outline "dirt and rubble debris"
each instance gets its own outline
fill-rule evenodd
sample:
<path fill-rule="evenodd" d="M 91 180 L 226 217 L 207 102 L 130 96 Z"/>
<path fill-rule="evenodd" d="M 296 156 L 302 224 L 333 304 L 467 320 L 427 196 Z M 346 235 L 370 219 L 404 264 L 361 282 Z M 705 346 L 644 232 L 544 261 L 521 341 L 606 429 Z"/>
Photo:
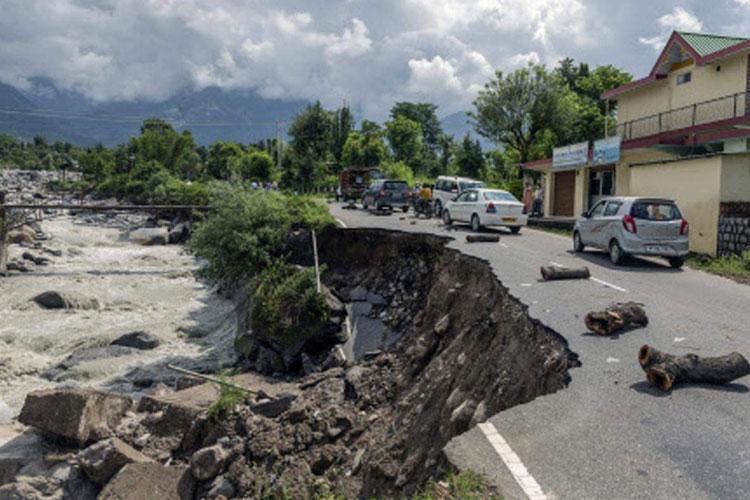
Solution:
<path fill-rule="evenodd" d="M 94 482 L 100 485 L 104 485 L 123 467 L 129 463 L 134 463 L 153 462 L 150 458 L 139 452 L 118 438 L 111 438 L 98 442 L 81 451 L 78 456 L 78 460 L 81 467 L 88 477 Z"/>
<path fill-rule="evenodd" d="M 586 326 L 590 331 L 603 336 L 607 336 L 630 328 L 643 327 L 648 325 L 648 318 L 643 304 L 631 302 L 612 304 L 603 311 L 594 311 L 590 312 L 586 315 L 584 320 Z"/>
<path fill-rule="evenodd" d="M 542 277 L 545 281 L 557 280 L 580 279 L 590 279 L 590 272 L 587 267 L 575 268 L 570 268 L 559 266 L 542 266 L 540 269 Z"/>
<path fill-rule="evenodd" d="M 109 437 L 123 416 L 131 407 L 133 403 L 131 398 L 86 388 L 64 387 L 60 388 L 35 391 L 28 394 L 18 420 L 22 423 L 36 428 L 52 435 L 81 444 Z"/>
<path fill-rule="evenodd" d="M 44 309 L 74 309 L 85 310 L 100 309 L 100 304 L 97 298 L 88 297 L 79 293 L 70 291 L 58 291 L 52 290 L 36 295 L 32 300 Z"/>
<path fill-rule="evenodd" d="M 685 382 L 715 384 L 727 384 L 738 378 L 750 374 L 750 364 L 744 356 L 736 352 L 721 356 L 711 357 L 701 357 L 692 353 L 679 356 L 662 352 L 648 345 L 643 345 L 640 349 L 638 355 L 639 362 L 647 377 L 648 382 L 653 386 L 665 392 L 670 391 L 674 385 Z"/>
<path fill-rule="evenodd" d="M 123 467 L 102 490 L 98 497 L 99 500 L 141 500 L 148 499 L 171 500 L 181 500 L 192 499 L 194 495 L 195 483 L 187 466 L 168 467 L 157 463 L 130 463 Z"/>
<path fill-rule="evenodd" d="M 141 228 L 130 231 L 128 239 L 133 242 L 142 245 L 166 245 L 169 241 L 169 232 L 167 228 L 161 227 L 157 227 L 155 228 Z"/>

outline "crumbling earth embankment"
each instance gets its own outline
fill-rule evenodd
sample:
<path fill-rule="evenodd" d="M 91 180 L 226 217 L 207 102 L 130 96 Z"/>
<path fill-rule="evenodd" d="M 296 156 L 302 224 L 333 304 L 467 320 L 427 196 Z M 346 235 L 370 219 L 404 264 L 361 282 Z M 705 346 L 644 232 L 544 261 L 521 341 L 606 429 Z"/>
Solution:
<path fill-rule="evenodd" d="M 102 453 L 89 442 L 69 455 L 77 481 L 90 480 L 87 491 L 104 491 L 113 498 L 133 474 L 142 472 L 165 488 L 196 498 L 240 497 L 261 498 L 308 498 L 328 490 L 348 497 L 401 497 L 413 492 L 447 466 L 442 449 L 451 438 L 499 411 L 564 388 L 569 380 L 568 370 L 579 363 L 563 338 L 528 315 L 527 308 L 500 283 L 487 263 L 445 247 L 447 238 L 378 230 L 347 230 L 331 228 L 318 235 L 320 260 L 326 266 L 325 285 L 346 305 L 373 296 L 371 314 L 386 323 L 397 340 L 386 349 L 357 362 L 349 361 L 328 370 L 318 366 L 305 377 L 281 381 L 248 373 L 236 382 L 263 392 L 252 397 L 249 402 L 216 419 L 205 412 L 219 391 L 207 384 L 176 392 L 163 386 L 145 398 L 106 433 L 122 441 L 98 446 L 112 450 L 108 455 L 130 459 L 104 460 L 101 468 L 90 471 L 91 457 Z M 306 266 L 313 264 L 309 234 L 297 233 L 289 242 L 291 261 Z"/>

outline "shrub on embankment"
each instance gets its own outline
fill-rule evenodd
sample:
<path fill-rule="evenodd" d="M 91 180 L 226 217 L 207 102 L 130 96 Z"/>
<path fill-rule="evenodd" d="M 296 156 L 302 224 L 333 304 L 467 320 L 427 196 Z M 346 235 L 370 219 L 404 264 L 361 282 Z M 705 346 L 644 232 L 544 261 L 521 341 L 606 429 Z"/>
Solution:
<path fill-rule="evenodd" d="M 271 191 L 249 190 L 240 187 L 220 186 L 214 189 L 211 198 L 211 204 L 214 208 L 204 221 L 197 225 L 190 242 L 190 247 L 196 255 L 207 261 L 203 272 L 206 277 L 217 282 L 235 283 L 256 276 L 280 259 L 284 260 L 285 242 L 290 231 L 301 228 L 320 229 L 334 222 L 324 205 L 308 197 L 290 196 Z"/>

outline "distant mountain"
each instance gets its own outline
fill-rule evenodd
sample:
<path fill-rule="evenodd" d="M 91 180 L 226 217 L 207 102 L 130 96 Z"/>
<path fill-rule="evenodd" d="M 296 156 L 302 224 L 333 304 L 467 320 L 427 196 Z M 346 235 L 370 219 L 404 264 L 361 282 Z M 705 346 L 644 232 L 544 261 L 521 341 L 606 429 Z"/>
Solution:
<path fill-rule="evenodd" d="M 0 131 L 26 139 L 40 134 L 51 140 L 61 140 L 83 145 L 103 144 L 111 146 L 126 142 L 132 136 L 138 134 L 141 123 L 147 118 L 158 117 L 168 120 L 178 130 L 190 129 L 199 144 L 209 144 L 219 140 L 248 143 L 278 135 L 276 121 L 280 121 L 280 131 L 284 136 L 290 119 L 309 104 L 302 100 L 288 101 L 262 98 L 252 91 L 226 91 L 216 88 L 207 88 L 200 91 L 184 91 L 169 99 L 159 102 L 143 101 L 96 103 L 76 92 L 57 89 L 49 80 L 37 79 L 31 91 L 21 91 L 11 86 L 0 84 Z"/>

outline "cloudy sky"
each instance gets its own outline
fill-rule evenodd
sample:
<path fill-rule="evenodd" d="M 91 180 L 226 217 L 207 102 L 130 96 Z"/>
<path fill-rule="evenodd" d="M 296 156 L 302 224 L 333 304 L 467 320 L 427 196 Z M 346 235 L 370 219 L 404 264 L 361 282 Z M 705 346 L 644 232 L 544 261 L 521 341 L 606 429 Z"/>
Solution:
<path fill-rule="evenodd" d="M 700 31 L 750 36 L 750 0 L 702 0 L 677 2 L 666 0 L 223 0 L 0 0 L 0 81 L 28 90 L 34 77 L 49 77 L 61 88 L 79 91 L 95 101 L 147 99 L 160 100 L 188 87 L 254 88 L 264 97 L 319 99 L 327 106 L 339 105 L 345 98 L 372 118 L 382 118 L 395 100 L 427 100 L 439 104 L 442 115 L 468 108 L 477 90 L 499 69 L 509 71 L 532 61 L 552 65 L 564 55 L 594 64 L 614 63 L 641 77 L 647 72 L 671 29 Z"/>

